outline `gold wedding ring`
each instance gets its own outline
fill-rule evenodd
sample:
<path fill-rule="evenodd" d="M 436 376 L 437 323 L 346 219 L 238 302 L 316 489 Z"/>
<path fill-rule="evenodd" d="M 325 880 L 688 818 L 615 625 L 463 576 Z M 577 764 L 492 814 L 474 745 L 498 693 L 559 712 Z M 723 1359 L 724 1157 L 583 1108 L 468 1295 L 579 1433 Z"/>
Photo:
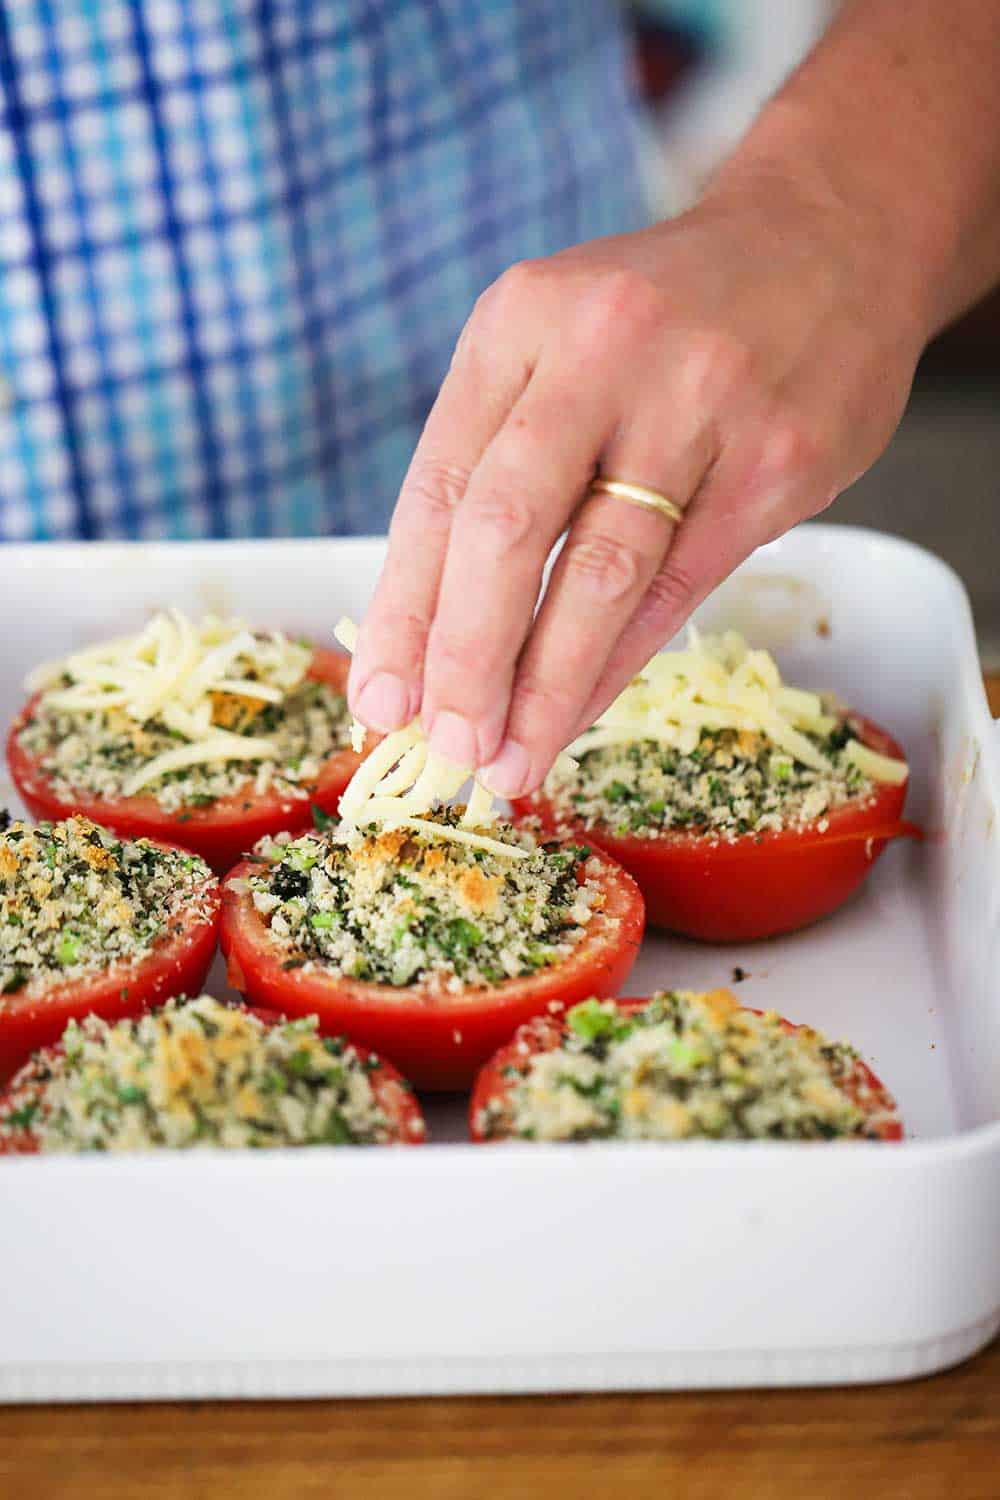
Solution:
<path fill-rule="evenodd" d="M 683 513 L 680 507 L 667 497 L 653 489 L 637 484 L 598 476 L 590 482 L 588 494 L 606 494 L 626 501 L 630 503 L 662 514 L 675 524 L 682 521 Z"/>

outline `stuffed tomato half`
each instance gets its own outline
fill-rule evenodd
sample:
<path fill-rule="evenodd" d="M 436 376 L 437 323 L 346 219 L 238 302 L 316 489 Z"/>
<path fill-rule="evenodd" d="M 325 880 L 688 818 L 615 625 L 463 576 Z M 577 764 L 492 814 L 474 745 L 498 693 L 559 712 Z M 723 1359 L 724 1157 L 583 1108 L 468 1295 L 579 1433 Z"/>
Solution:
<path fill-rule="evenodd" d="M 345 693 L 349 658 L 272 632 L 251 632 L 241 621 L 209 618 L 195 624 L 176 611 L 156 617 L 141 634 L 106 643 L 40 669 L 28 682 L 35 690 L 10 731 L 7 750 L 10 773 L 27 807 L 37 818 L 58 819 L 77 811 L 127 836 L 146 836 L 181 844 L 202 856 L 218 873 L 224 873 L 261 837 L 285 829 L 297 831 L 311 825 L 313 806 L 334 815 L 342 792 L 363 758 L 353 751 Z"/>
<path fill-rule="evenodd" d="M 392 1066 L 342 1037 L 323 1036 L 314 1017 L 289 1021 L 272 1013 L 224 1005 L 206 994 L 190 1000 L 175 1000 L 138 1018 L 106 1021 L 94 1016 L 68 1024 L 57 1043 L 39 1050 L 0 1093 L 0 1155 L 136 1151 L 211 1147 L 265 1149 L 296 1146 L 418 1144 L 425 1138 L 424 1121 L 411 1089 Z"/>
<path fill-rule="evenodd" d="M 220 900 L 219 884 L 204 861 L 187 851 L 144 839 L 123 839 L 78 816 L 59 823 L 11 824 L 0 836 L 0 1080 L 10 1076 L 36 1049 L 57 1041 L 68 1023 L 93 1015 L 111 1020 L 133 1016 L 175 995 L 200 992 L 216 948 Z"/>
<path fill-rule="evenodd" d="M 592 994 L 614 994 L 624 982 L 636 957 L 643 930 L 643 900 L 632 878 L 599 850 L 561 840 L 537 841 L 530 832 L 494 825 L 486 848 L 436 837 L 440 828 L 456 829 L 461 809 L 437 812 L 418 829 L 336 829 L 268 842 L 225 881 L 221 938 L 232 984 L 252 1002 L 295 1016 L 316 1014 L 323 1028 L 340 1031 L 391 1059 L 419 1089 L 444 1090 L 466 1087 L 483 1061 L 527 1018 Z"/>
<path fill-rule="evenodd" d="M 593 840 L 629 870 L 644 893 L 649 923 L 689 937 L 714 942 L 748 941 L 799 929 L 836 910 L 858 888 L 890 840 L 918 832 L 903 816 L 908 770 L 899 745 L 879 726 L 810 693 L 784 687 L 768 653 L 751 651 L 737 636 L 658 656 L 592 730 L 580 736 L 537 793 L 514 804 L 518 819 L 534 819 L 544 832 Z"/>
<path fill-rule="evenodd" d="M 470 1131 L 475 1141 L 514 1140 L 809 1140 L 857 1139 L 899 1141 L 903 1128 L 892 1096 L 852 1048 L 775 1015 L 740 1007 L 729 991 L 661 992 L 648 999 L 588 1000 L 560 1015 L 540 1017 L 524 1025 L 479 1073 L 470 1104 Z"/>

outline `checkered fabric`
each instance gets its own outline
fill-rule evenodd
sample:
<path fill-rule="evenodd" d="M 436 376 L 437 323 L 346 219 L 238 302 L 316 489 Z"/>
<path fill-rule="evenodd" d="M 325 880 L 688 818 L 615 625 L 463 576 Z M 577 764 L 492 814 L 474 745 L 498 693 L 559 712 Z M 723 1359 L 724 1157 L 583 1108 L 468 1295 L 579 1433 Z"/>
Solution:
<path fill-rule="evenodd" d="M 382 529 L 461 325 L 478 293 L 512 261 L 642 222 L 634 123 L 618 15 L 610 0 L 11 0 L 0 0 L 0 539 L 355 533 Z"/>

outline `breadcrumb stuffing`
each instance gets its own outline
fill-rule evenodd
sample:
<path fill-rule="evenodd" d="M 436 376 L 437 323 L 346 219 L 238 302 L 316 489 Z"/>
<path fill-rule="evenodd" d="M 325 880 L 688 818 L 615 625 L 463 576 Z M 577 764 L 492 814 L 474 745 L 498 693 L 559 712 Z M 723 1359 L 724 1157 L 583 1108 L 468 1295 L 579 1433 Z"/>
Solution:
<path fill-rule="evenodd" d="M 261 843 L 256 851 L 267 866 L 248 880 L 253 903 L 288 967 L 317 966 L 366 981 L 400 987 L 421 983 L 448 992 L 495 985 L 559 962 L 580 941 L 605 898 L 588 871 L 589 849 L 561 843 L 538 843 L 530 832 L 503 825 L 491 827 L 491 836 L 531 851 L 529 858 L 515 860 L 406 829 L 354 831 L 333 828 L 292 839 L 285 834 Z M 457 822 L 461 808 L 436 813 L 436 821 Z"/>
<path fill-rule="evenodd" d="M 350 746 L 351 721 L 345 698 L 326 683 L 307 678 L 279 703 L 265 703 L 231 693 L 213 695 L 213 722 L 232 733 L 271 740 L 278 753 L 275 759 L 199 764 L 158 776 L 143 789 L 168 813 L 208 805 L 247 789 L 262 795 L 267 789 L 294 800 L 307 798 L 327 755 Z M 110 799 L 122 796 L 131 777 L 146 764 L 183 743 L 183 738 L 156 717 L 141 724 L 119 709 L 71 714 L 46 704 L 43 697 L 18 735 L 21 746 L 39 761 L 56 794 L 66 800 L 78 795 Z"/>
<path fill-rule="evenodd" d="M 477 1123 L 485 1136 L 543 1140 L 627 1139 L 672 1141 L 690 1138 L 820 1140 L 847 1137 L 877 1137 L 888 1121 L 898 1121 L 892 1099 L 868 1082 L 855 1051 L 806 1027 L 789 1030 L 774 1011 L 760 1015 L 740 1007 L 728 990 L 706 993 L 660 992 L 636 1013 L 622 1012 L 614 1001 L 589 1000 L 569 1010 L 564 1028 L 545 1018 L 522 1029 L 520 1062 L 506 1069 L 509 1090 L 483 1110 Z"/>
<path fill-rule="evenodd" d="M 252 1013 L 206 996 L 174 1001 L 139 1018 L 109 1024 L 93 1016 L 67 1027 L 59 1048 L 39 1053 L 12 1085 L 12 1107 L 0 1122 L 0 1137 L 30 1130 L 42 1152 L 143 1151 L 158 1148 L 263 1148 L 325 1144 L 382 1144 L 398 1138 L 399 1131 L 379 1106 L 371 1079 L 379 1063 L 362 1059 L 344 1038 L 320 1038 L 315 1017 L 267 1025 Z"/>
<path fill-rule="evenodd" d="M 564 762 L 550 772 L 543 789 L 560 814 L 589 828 L 604 827 L 614 834 L 653 837 L 678 830 L 724 840 L 816 824 L 832 809 L 851 801 L 860 802 L 872 794 L 874 784 L 841 754 L 850 732 L 844 720 L 828 736 L 806 736 L 828 763 L 823 772 L 806 766 L 775 746 L 765 734 L 728 730 L 702 730 L 697 745 L 688 752 L 648 739 L 581 752 L 577 766 Z"/>
<path fill-rule="evenodd" d="M 0 834 L 0 1026 L 6 997 L 55 982 L 70 983 L 114 966 L 139 963 L 158 943 L 190 922 L 216 884 L 209 867 L 197 856 L 159 846 L 146 839 L 124 840 L 80 816 L 62 822 L 33 825 L 15 821 Z"/>

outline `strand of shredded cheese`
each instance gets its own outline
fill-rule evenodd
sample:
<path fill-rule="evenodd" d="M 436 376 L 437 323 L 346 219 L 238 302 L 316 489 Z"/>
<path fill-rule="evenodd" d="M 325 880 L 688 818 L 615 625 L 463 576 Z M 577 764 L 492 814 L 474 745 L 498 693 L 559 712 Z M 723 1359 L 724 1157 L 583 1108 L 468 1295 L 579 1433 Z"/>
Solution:
<path fill-rule="evenodd" d="M 385 737 L 357 770 L 341 797 L 340 818 L 351 827 L 373 824 L 388 828 L 410 828 L 446 841 L 455 842 L 513 859 L 528 857 L 528 851 L 476 831 L 489 825 L 496 817 L 493 794 L 473 775 L 473 769 L 456 766 L 431 750 L 417 720 Z M 421 816 L 456 797 L 471 777 L 472 787 L 459 828 L 436 823 Z M 335 627 L 334 636 L 347 651 L 354 652 L 358 628 L 345 617 Z M 355 722 L 351 741 L 359 751 L 364 745 L 364 728 Z"/>
<path fill-rule="evenodd" d="M 235 760 L 268 760 L 275 756 L 274 742 L 261 738 L 235 735 L 218 729 L 205 739 L 165 752 L 149 761 L 123 783 L 124 796 L 132 796 L 160 776 L 197 765 Z"/>
<path fill-rule="evenodd" d="M 26 681 L 29 692 L 41 692 L 44 706 L 67 714 L 119 711 L 141 724 L 157 718 L 189 743 L 164 752 L 143 765 L 124 785 L 125 795 L 132 795 L 164 774 L 201 764 L 275 759 L 278 749 L 269 738 L 235 734 L 213 723 L 213 695 L 226 694 L 278 705 L 305 679 L 312 653 L 308 647 L 290 641 L 280 632 L 255 636 L 241 620 L 225 620 L 209 614 L 197 625 L 178 609 L 157 613 L 143 630 L 134 635 L 113 639 L 38 668 Z"/>
<path fill-rule="evenodd" d="M 657 654 L 589 729 L 568 747 L 572 755 L 649 739 L 688 753 L 696 748 L 703 730 L 733 729 L 766 735 L 772 743 L 802 764 L 819 772 L 828 769 L 828 762 L 806 734 L 829 735 L 838 721 L 825 712 L 817 694 L 784 685 L 774 659 L 764 650 L 752 650 L 737 632 L 702 637 L 691 625 L 687 647 Z M 907 764 L 878 754 L 851 739 L 843 752 L 871 780 L 901 784 L 908 776 Z"/>

